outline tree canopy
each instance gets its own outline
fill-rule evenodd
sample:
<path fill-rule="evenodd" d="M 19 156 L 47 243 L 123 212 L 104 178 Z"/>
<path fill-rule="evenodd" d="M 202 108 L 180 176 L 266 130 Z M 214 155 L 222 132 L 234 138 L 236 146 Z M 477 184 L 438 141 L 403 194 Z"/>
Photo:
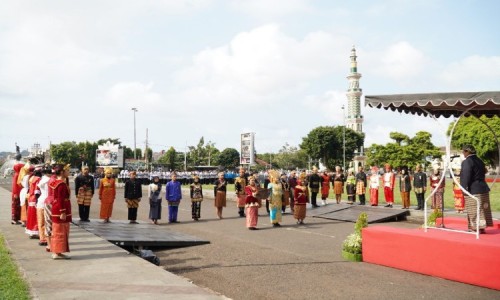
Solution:
<path fill-rule="evenodd" d="M 226 148 L 220 153 L 218 157 L 217 162 L 218 165 L 227 169 L 236 168 L 240 163 L 240 155 L 238 151 L 236 149 L 232 148 Z"/>
<path fill-rule="evenodd" d="M 496 141 L 492 132 L 488 127 L 475 117 L 464 117 L 459 120 L 454 130 L 451 142 L 453 148 L 459 149 L 466 144 L 470 144 L 475 147 L 477 156 L 481 158 L 487 165 L 498 166 L 499 162 L 498 151 L 499 146 Z M 497 135 L 500 140 L 500 118 L 497 116 L 490 118 L 483 116 L 480 119 L 486 123 Z M 452 127 L 454 123 L 450 123 L 447 134 L 450 135 Z"/>
<path fill-rule="evenodd" d="M 308 135 L 304 137 L 300 146 L 310 158 L 315 160 L 318 159 L 329 169 L 333 170 L 336 165 L 343 165 L 343 134 L 344 126 L 321 126 L 310 131 Z M 364 138 L 364 134 L 360 133 L 348 128 L 345 128 L 345 158 L 346 162 L 351 161 L 354 156 L 354 152 L 363 147 Z"/>
<path fill-rule="evenodd" d="M 366 152 L 367 158 L 367 165 L 381 166 L 386 163 L 390 164 L 394 167 L 398 167 L 407 166 L 413 169 L 418 164 L 424 165 L 424 167 L 430 164 L 430 158 L 438 158 L 442 155 L 438 147 L 434 146 L 431 141 L 432 135 L 428 132 L 418 131 L 412 139 L 403 134 L 396 132 L 391 132 L 390 136 L 395 142 L 384 145 L 374 144 L 369 147 Z"/>

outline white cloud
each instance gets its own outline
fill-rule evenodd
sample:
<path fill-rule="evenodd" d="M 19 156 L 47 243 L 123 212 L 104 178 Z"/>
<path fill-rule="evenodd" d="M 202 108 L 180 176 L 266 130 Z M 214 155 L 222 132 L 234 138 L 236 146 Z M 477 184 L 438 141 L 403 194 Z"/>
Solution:
<path fill-rule="evenodd" d="M 140 111 L 144 110 L 152 113 L 158 109 L 158 105 L 162 103 L 163 98 L 158 92 L 153 91 L 154 83 L 151 82 L 146 84 L 139 82 L 122 82 L 114 85 L 106 92 L 105 103 L 110 106 L 119 106 L 128 109 L 135 107 Z"/>
<path fill-rule="evenodd" d="M 473 85 L 477 91 L 484 90 L 498 90 L 500 79 L 500 56 L 494 56 L 486 57 L 477 55 L 473 55 L 465 58 L 459 61 L 448 64 L 442 72 L 438 76 L 438 78 L 454 88 L 461 88 L 466 82 L 468 83 L 467 88 L 470 90 Z"/>
<path fill-rule="evenodd" d="M 305 0 L 274 0 L 271 2 L 268 0 L 254 0 L 250 1 L 246 0 L 231 0 L 230 5 L 233 9 L 241 12 L 247 14 L 260 18 L 266 17 L 287 15 L 297 13 L 304 13 L 313 11 L 313 7 L 308 3 L 311 1 Z"/>
<path fill-rule="evenodd" d="M 304 107 L 313 111 L 321 113 L 325 118 L 327 120 L 333 121 L 338 125 L 343 125 L 344 112 L 341 108 L 343 104 L 346 112 L 347 112 L 347 99 L 346 92 L 340 91 L 330 90 L 321 95 L 315 95 L 307 96 L 303 102 Z"/>
<path fill-rule="evenodd" d="M 415 78 L 420 75 L 426 70 L 429 60 L 424 54 L 423 52 L 416 48 L 408 42 L 402 41 L 389 46 L 381 52 L 374 52 L 370 53 L 368 58 L 376 71 L 374 73 L 380 76 L 386 77 L 399 82 L 406 82 Z"/>
<path fill-rule="evenodd" d="M 287 95 L 303 90 L 313 80 L 330 73 L 345 68 L 345 58 L 337 57 L 331 54 L 343 49 L 349 49 L 350 43 L 345 37 L 337 38 L 326 32 L 312 32 L 300 40 L 291 37 L 282 32 L 277 24 L 268 24 L 254 29 L 250 31 L 237 34 L 228 44 L 220 47 L 206 49 L 195 55 L 193 59 L 192 65 L 180 71 L 176 77 L 179 85 L 189 90 L 187 94 L 209 97 L 212 101 L 225 102 L 236 102 L 254 101 L 258 102 L 275 101 Z"/>

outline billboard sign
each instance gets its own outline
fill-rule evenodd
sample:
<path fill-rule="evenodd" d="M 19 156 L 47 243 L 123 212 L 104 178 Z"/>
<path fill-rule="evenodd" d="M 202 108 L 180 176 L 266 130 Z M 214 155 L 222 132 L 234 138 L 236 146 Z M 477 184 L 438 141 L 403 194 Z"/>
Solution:
<path fill-rule="evenodd" d="M 241 139 L 240 164 L 244 164 L 253 165 L 255 162 L 254 140 L 254 133 L 243 133 L 245 134 L 241 134 Z"/>
<path fill-rule="evenodd" d="M 103 145 L 99 145 L 96 151 L 96 167 L 108 167 L 123 168 L 124 162 L 123 148 L 119 148 L 119 145 L 111 144 L 109 141 Z"/>

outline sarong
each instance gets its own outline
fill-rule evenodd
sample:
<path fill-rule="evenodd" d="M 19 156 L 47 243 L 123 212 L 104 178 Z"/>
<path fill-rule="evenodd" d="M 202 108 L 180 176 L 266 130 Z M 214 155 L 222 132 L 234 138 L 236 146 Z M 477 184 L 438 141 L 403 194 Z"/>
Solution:
<path fill-rule="evenodd" d="M 410 192 L 400 192 L 401 194 L 401 196 L 403 208 L 409 208 L 410 206 Z"/>
<path fill-rule="evenodd" d="M 443 199 L 443 195 L 444 189 L 442 188 L 438 188 L 438 189 L 432 197 L 432 208 L 436 208 L 440 209 L 442 204 Z"/>
<path fill-rule="evenodd" d="M 226 192 L 222 191 L 217 191 L 215 199 L 214 206 L 218 208 L 226 207 Z"/>
<path fill-rule="evenodd" d="M 334 181 L 334 193 L 337 195 L 343 194 L 343 182 L 341 181 Z"/>
<path fill-rule="evenodd" d="M 374 206 L 378 206 L 378 192 L 379 192 L 378 188 L 370 188 L 370 204 Z"/>
<path fill-rule="evenodd" d="M 280 208 L 276 207 L 271 207 L 270 210 L 270 220 L 272 224 L 280 223 L 282 220 L 282 215 L 281 206 Z"/>
<path fill-rule="evenodd" d="M 69 239 L 70 223 L 52 223 L 52 233 L 50 242 L 50 246 L 51 252 L 55 253 L 59 253 L 70 252 L 69 245 Z"/>
<path fill-rule="evenodd" d="M 454 189 L 454 206 L 457 211 L 463 211 L 465 207 L 465 202 L 463 193 L 461 189 Z"/>
<path fill-rule="evenodd" d="M 90 206 L 93 194 L 92 195 L 92 190 L 93 189 L 89 188 L 80 187 L 78 192 L 77 199 L 77 203 L 80 205 Z"/>
<path fill-rule="evenodd" d="M 290 191 L 286 190 L 287 191 L 283 191 L 282 201 L 282 205 L 285 206 L 291 205 L 290 204 Z"/>
<path fill-rule="evenodd" d="M 306 205 L 297 205 L 296 203 L 294 210 L 294 218 L 298 220 L 304 220 L 306 216 Z"/>
<path fill-rule="evenodd" d="M 363 181 L 358 181 L 356 184 L 356 194 L 359 195 L 364 195 L 366 191 L 366 189 L 365 185 Z"/>
<path fill-rule="evenodd" d="M 492 217 L 490 201 L 489 197 L 489 193 L 484 194 L 479 194 L 473 195 L 480 199 L 479 200 L 480 207 L 479 214 L 479 229 L 485 229 L 486 227 L 493 226 L 493 222 Z M 477 212 L 477 203 L 475 199 L 469 196 L 465 196 L 465 204 L 467 212 L 468 224 L 470 230 L 476 230 Z"/>
<path fill-rule="evenodd" d="M 27 220 L 26 229 L 25 231 L 27 235 L 33 236 L 37 236 L 39 235 L 39 231 L 37 219 L 37 215 L 36 202 L 31 202 L 29 204 L 28 202 Z"/>
<path fill-rule="evenodd" d="M 245 207 L 246 195 L 247 194 L 242 194 L 244 195 L 238 195 L 237 198 L 237 207 Z"/>
<path fill-rule="evenodd" d="M 45 225 L 45 233 L 46 237 L 51 237 L 52 231 L 52 204 L 46 202 L 44 211 Z"/>
<path fill-rule="evenodd" d="M 45 227 L 45 223 L 44 208 L 38 208 L 37 211 L 37 218 L 39 234 L 39 241 L 42 242 L 46 242 Z"/>
<path fill-rule="evenodd" d="M 107 200 L 101 200 L 100 217 L 102 219 L 109 219 L 112 215 L 113 206 L 114 200 L 109 201 Z"/>
<path fill-rule="evenodd" d="M 393 189 L 392 189 L 389 187 L 385 186 L 384 189 L 384 193 L 385 199 L 388 204 L 393 204 L 394 200 L 394 196 Z"/>
<path fill-rule="evenodd" d="M 256 227 L 258 222 L 258 206 L 251 206 L 246 208 L 246 226 L 247 228 L 252 227 Z"/>

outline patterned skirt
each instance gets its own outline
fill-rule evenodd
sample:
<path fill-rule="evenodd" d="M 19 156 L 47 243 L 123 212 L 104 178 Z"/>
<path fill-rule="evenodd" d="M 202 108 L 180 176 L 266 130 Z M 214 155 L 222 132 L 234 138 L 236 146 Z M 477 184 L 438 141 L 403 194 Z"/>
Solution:
<path fill-rule="evenodd" d="M 226 192 L 221 191 L 217 191 L 215 199 L 214 206 L 218 208 L 226 207 Z"/>
<path fill-rule="evenodd" d="M 483 229 L 489 226 L 493 226 L 493 223 L 491 209 L 489 196 L 489 192 L 485 194 L 479 194 L 473 195 L 479 198 L 479 203 L 480 207 L 479 212 L 479 228 Z M 465 196 L 465 205 L 467 212 L 468 223 L 469 229 L 476 230 L 476 223 L 478 219 L 477 212 L 477 203 L 475 199 L 469 196 Z"/>
<path fill-rule="evenodd" d="M 341 181 L 334 181 L 334 193 L 337 195 L 343 194 L 343 182 Z"/>
<path fill-rule="evenodd" d="M 294 208 L 294 218 L 298 220 L 302 220 L 305 219 L 306 215 L 306 205 L 298 205 L 296 204 Z"/>

